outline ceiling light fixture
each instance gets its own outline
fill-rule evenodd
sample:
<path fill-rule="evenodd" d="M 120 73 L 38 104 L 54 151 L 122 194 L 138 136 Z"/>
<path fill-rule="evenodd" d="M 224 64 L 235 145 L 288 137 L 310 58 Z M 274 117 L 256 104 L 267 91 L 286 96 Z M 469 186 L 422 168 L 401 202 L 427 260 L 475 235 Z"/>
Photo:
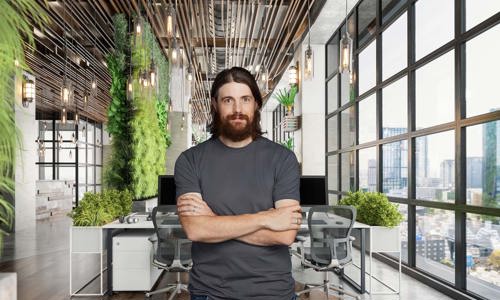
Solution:
<path fill-rule="evenodd" d="M 310 4 L 309 0 L 308 0 L 307 6 L 308 5 L 307 13 L 308 17 L 308 44 L 307 48 L 305 52 L 304 65 L 304 80 L 308 80 L 312 79 L 313 75 L 313 53 L 310 44 L 310 34 L 311 36 L 310 29 Z"/>
<path fill-rule="evenodd" d="M 345 16 L 345 25 L 346 29 L 344 33 L 340 42 L 340 61 L 339 72 L 342 73 L 345 71 L 351 72 L 352 70 L 352 57 L 353 41 L 350 37 L 348 31 L 347 8 L 347 0 L 346 0 L 345 11 L 346 11 Z"/>

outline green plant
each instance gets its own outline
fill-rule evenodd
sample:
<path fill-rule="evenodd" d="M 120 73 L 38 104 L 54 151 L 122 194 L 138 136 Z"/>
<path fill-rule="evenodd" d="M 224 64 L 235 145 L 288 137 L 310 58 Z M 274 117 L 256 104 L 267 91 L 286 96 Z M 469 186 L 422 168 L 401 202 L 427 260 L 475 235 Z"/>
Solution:
<path fill-rule="evenodd" d="M 106 187 L 122 190 L 130 188 L 131 182 L 130 167 L 129 162 L 132 158 L 131 145 L 131 130 L 129 125 L 131 114 L 131 106 L 126 97 L 126 72 L 127 68 L 126 59 L 126 54 L 130 51 L 129 46 L 129 40 L 127 36 L 127 22 L 123 14 L 118 14 L 113 17 L 113 21 L 115 32 L 114 36 L 115 42 L 115 50 L 107 57 L 108 65 L 108 70 L 111 76 L 111 85 L 110 89 L 111 101 L 108 108 L 108 117 L 107 130 L 112 137 L 110 159 L 106 164 L 103 178 Z"/>
<path fill-rule="evenodd" d="M 25 63 L 23 43 L 27 43 L 31 48 L 35 47 L 33 32 L 33 26 L 43 29 L 44 25 L 49 23 L 49 18 L 43 10 L 35 0 L 28 0 L 8 1 L 0 0 L 0 106 L 0 229 L 0 256 L 3 246 L 3 236 L 11 230 L 14 217 L 14 210 L 10 200 L 14 195 L 14 176 L 15 154 L 19 139 L 15 140 L 20 134 L 15 125 L 14 108 L 14 75 L 21 76 L 21 69 L 28 69 Z M 14 63 L 16 59 L 21 67 L 17 69 Z"/>
<path fill-rule="evenodd" d="M 73 226 L 101 226 L 110 222 L 120 216 L 125 216 L 131 212 L 132 204 L 132 194 L 127 190 L 123 191 L 113 190 L 106 190 L 101 193 L 85 193 L 84 198 L 80 201 L 79 206 L 74 209 L 69 215 L 73 220 Z"/>
<path fill-rule="evenodd" d="M 288 149 L 292 151 L 294 150 L 294 139 L 293 137 L 289 137 L 288 139 L 281 143 L 281 145 L 282 145 Z"/>
<path fill-rule="evenodd" d="M 277 93 L 274 97 L 281 105 L 285 106 L 290 112 L 294 103 L 296 94 L 297 94 L 297 87 L 296 85 L 292 85 L 288 91 L 286 88 L 280 90 L 279 89 Z"/>
<path fill-rule="evenodd" d="M 167 102 L 159 99 L 156 102 L 156 107 L 157 115 L 159 126 L 161 130 L 162 136 L 164 137 L 167 148 L 171 145 L 171 137 L 169 132 L 167 128 L 168 121 Z"/>
<path fill-rule="evenodd" d="M 387 196 L 381 193 L 373 192 L 366 192 L 358 191 L 356 192 L 349 192 L 347 196 L 342 198 L 338 203 L 342 205 L 350 205 L 355 207 L 357 211 L 357 216 L 356 220 L 362 223 L 374 226 L 382 226 L 391 227 L 398 226 L 404 218 L 398 210 L 398 205 L 390 202 L 387 197 Z"/>
<path fill-rule="evenodd" d="M 156 195 L 158 190 L 158 175 L 165 173 L 166 151 L 167 146 L 165 137 L 158 116 L 158 109 L 157 101 L 159 97 L 168 97 L 161 92 L 151 88 L 143 89 L 140 93 L 136 93 L 132 101 L 135 109 L 134 114 L 130 122 L 131 134 L 131 146 L 132 158 L 130 162 L 131 174 L 131 189 L 136 199 L 151 197 Z M 167 71 L 166 62 L 156 55 L 161 52 L 154 36 L 148 23 L 145 21 L 142 35 L 131 42 L 132 63 L 134 67 L 133 73 L 136 79 L 140 71 L 149 68 L 151 57 L 155 59 L 155 64 L 164 66 L 159 68 L 159 84 L 168 84 L 165 82 L 161 82 L 161 78 L 166 75 L 161 73 Z M 140 88 L 136 80 L 134 86 L 135 91 Z"/>

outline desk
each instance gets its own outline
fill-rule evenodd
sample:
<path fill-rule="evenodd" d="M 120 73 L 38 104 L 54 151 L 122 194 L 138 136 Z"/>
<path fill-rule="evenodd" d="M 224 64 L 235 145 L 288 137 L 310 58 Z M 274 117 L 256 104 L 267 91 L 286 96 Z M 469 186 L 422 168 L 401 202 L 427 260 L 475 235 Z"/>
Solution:
<path fill-rule="evenodd" d="M 108 251 L 107 260 L 108 293 L 110 296 L 113 292 L 113 288 L 112 283 L 113 282 L 112 265 L 113 260 L 112 255 L 113 241 L 113 237 L 119 233 L 125 230 L 150 229 L 155 229 L 152 221 L 147 220 L 147 214 L 136 214 L 133 216 L 138 217 L 139 221 L 135 223 L 121 223 L 117 220 L 116 220 L 101 227 L 103 231 L 107 231 L 106 240 L 107 247 Z M 173 215 L 167 218 L 168 222 L 160 224 L 159 225 L 160 228 L 164 228 L 177 229 L 182 227 L 177 216 Z"/>
<path fill-rule="evenodd" d="M 108 293 L 112 294 L 112 247 L 113 245 L 112 240 L 113 236 L 124 230 L 135 229 L 153 229 L 154 227 L 152 221 L 146 220 L 147 215 L 140 215 L 138 214 L 134 216 L 140 220 L 136 223 L 121 223 L 117 220 L 103 226 L 103 230 L 107 230 L 106 240 L 108 252 L 107 261 L 108 287 Z M 366 262 L 365 257 L 366 245 L 365 241 L 366 237 L 366 230 L 370 230 L 370 226 L 359 222 L 355 222 L 352 229 L 360 230 L 360 248 L 361 253 L 360 258 L 360 269 L 361 273 L 360 280 L 360 285 L 351 278 L 345 275 L 343 271 L 339 274 L 341 278 L 351 285 L 363 295 L 366 291 L 366 281 L 365 277 L 366 269 Z M 164 228 L 177 229 L 182 227 L 178 219 L 177 215 L 172 215 L 168 220 L 168 224 L 160 224 L 159 227 Z M 304 236 L 308 235 L 308 226 L 306 218 L 302 218 L 302 222 L 298 234 Z"/>

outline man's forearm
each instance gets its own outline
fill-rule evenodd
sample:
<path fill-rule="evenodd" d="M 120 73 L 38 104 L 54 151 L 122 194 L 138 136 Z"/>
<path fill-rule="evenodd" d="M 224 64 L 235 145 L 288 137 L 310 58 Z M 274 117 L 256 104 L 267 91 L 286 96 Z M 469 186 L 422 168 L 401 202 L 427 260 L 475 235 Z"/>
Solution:
<path fill-rule="evenodd" d="M 265 228 L 265 218 L 258 214 L 242 214 L 244 215 L 230 216 L 186 216 L 180 217 L 181 223 L 189 239 L 193 241 L 209 243 L 216 243 L 238 238 L 252 233 Z"/>
<path fill-rule="evenodd" d="M 260 246 L 285 245 L 289 245 L 293 243 L 297 232 L 296 230 L 280 231 L 274 231 L 266 229 L 262 229 L 251 233 L 237 238 L 237 240 L 250 244 Z"/>

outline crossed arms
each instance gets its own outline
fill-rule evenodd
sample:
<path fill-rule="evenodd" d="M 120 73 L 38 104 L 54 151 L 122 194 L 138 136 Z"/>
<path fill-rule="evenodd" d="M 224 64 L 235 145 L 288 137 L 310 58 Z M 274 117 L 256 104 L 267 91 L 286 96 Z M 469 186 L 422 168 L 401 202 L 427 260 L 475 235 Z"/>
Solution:
<path fill-rule="evenodd" d="M 177 208 L 181 224 L 189 239 L 193 241 L 209 243 L 216 243 L 234 239 L 250 244 L 262 246 L 281 245 L 289 245 L 294 242 L 297 231 L 300 227 L 301 219 L 301 208 L 297 200 L 287 199 L 280 200 L 275 203 L 276 208 L 252 214 L 246 214 L 231 216 L 219 216 L 214 213 L 203 199 L 199 193 L 187 193 L 180 196 L 177 200 Z"/>

